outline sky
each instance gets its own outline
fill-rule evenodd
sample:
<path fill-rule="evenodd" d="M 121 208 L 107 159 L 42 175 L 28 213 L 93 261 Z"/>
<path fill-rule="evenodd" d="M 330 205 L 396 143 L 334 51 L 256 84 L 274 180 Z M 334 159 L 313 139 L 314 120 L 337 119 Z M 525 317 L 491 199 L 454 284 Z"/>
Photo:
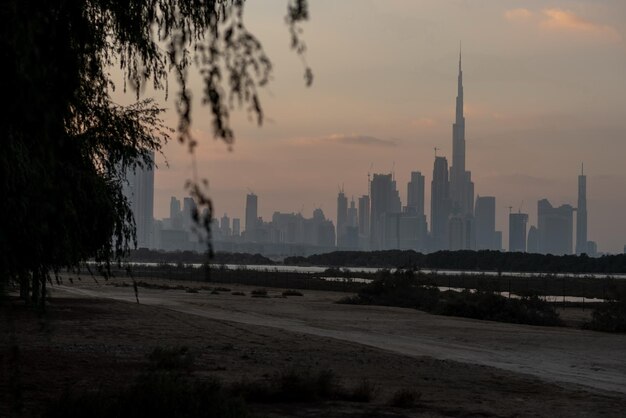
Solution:
<path fill-rule="evenodd" d="M 462 40 L 465 104 L 467 169 L 471 171 L 477 196 L 496 196 L 497 228 L 503 231 L 503 245 L 508 246 L 508 209 L 529 213 L 531 226 L 536 224 L 537 200 L 547 197 L 553 205 L 568 203 L 576 207 L 577 179 L 583 161 L 588 191 L 588 236 L 597 242 L 600 251 L 621 252 L 626 242 L 626 4 L 623 0 L 549 0 L 539 1 L 469 0 L 310 0 L 310 20 L 302 26 L 309 64 L 315 77 L 312 87 L 305 87 L 302 62 L 290 48 L 289 34 L 284 21 L 286 0 L 247 0 L 245 8 L 245 24 L 260 39 L 273 64 L 272 82 L 259 92 L 266 119 L 260 128 L 244 110 L 233 109 L 232 122 L 236 138 L 232 149 L 213 137 L 209 109 L 200 105 L 203 83 L 192 71 L 190 82 L 195 104 L 192 119 L 193 134 L 200 142 L 196 155 L 199 175 L 208 179 L 217 215 L 244 218 L 246 194 L 252 191 L 259 197 L 259 215 L 270 221 L 273 212 L 300 212 L 309 218 L 317 206 L 335 221 L 337 192 L 342 187 L 350 200 L 367 193 L 367 174 L 394 172 L 403 203 L 411 171 L 419 171 L 426 176 L 426 211 L 428 217 L 435 146 L 450 162 L 459 48 Z M 155 218 L 168 217 L 170 196 L 185 197 L 184 182 L 192 176 L 191 159 L 186 147 L 172 140 L 157 159 L 158 168 L 155 175 Z M 146 91 L 143 97 L 153 97 L 169 109 L 163 117 L 175 129 L 178 120 L 172 100 L 166 101 L 163 92 Z M 119 88 L 113 99 L 121 103 L 129 101 Z"/>

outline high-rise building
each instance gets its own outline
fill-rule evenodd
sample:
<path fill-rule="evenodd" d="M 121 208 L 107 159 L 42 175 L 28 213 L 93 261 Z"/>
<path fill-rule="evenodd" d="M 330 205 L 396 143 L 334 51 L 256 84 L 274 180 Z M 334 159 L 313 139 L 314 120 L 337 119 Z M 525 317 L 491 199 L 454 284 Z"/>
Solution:
<path fill-rule="evenodd" d="M 182 213 L 180 200 L 173 196 L 172 195 L 170 202 L 170 221 L 171 229 L 182 229 Z"/>
<path fill-rule="evenodd" d="M 495 250 L 495 235 L 496 199 L 492 196 L 478 196 L 476 200 L 474 216 L 475 222 L 475 227 L 476 249 L 481 250 Z"/>
<path fill-rule="evenodd" d="M 348 216 L 348 209 L 347 198 L 342 190 L 338 193 L 337 202 L 337 221 L 336 228 L 337 246 L 341 248 L 341 247 L 345 247 L 345 238 Z"/>
<path fill-rule="evenodd" d="M 558 255 L 571 254 L 573 249 L 573 214 L 574 208 L 570 205 L 562 205 L 557 208 L 553 207 L 547 199 L 538 200 L 538 253 Z"/>
<path fill-rule="evenodd" d="M 539 248 L 539 232 L 536 226 L 531 226 L 528 231 L 527 244 L 527 252 L 530 253 L 538 253 L 539 251 L 538 246 Z"/>
<path fill-rule="evenodd" d="M 459 66 L 456 105 L 456 117 L 453 126 L 453 149 L 452 164 L 450 167 L 450 189 L 451 213 L 463 216 L 472 215 L 474 207 L 474 185 L 471 179 L 471 172 L 466 170 L 465 162 L 466 156 L 464 105 L 463 75 L 462 70 L 461 54 L 459 54 Z"/>
<path fill-rule="evenodd" d="M 354 198 L 352 198 L 347 213 L 347 225 L 350 227 L 357 227 L 358 229 L 358 211 L 355 203 Z"/>
<path fill-rule="evenodd" d="M 220 222 L 220 231 L 223 239 L 224 238 L 231 236 L 231 232 L 230 219 L 227 215 L 226 212 L 221 219 Z"/>
<path fill-rule="evenodd" d="M 526 252 L 527 238 L 527 230 L 528 214 L 520 213 L 509 213 L 509 252 Z"/>
<path fill-rule="evenodd" d="M 395 183 L 392 178 L 392 174 L 374 174 L 371 184 L 371 215 L 370 238 L 370 250 L 378 250 L 384 248 L 383 241 L 384 215 L 390 213 L 397 213 L 397 191 L 394 187 Z"/>
<path fill-rule="evenodd" d="M 240 222 L 240 218 L 233 218 L 232 221 L 232 234 L 234 237 L 238 237 L 240 235 L 241 231 Z"/>
<path fill-rule="evenodd" d="M 183 229 L 190 230 L 194 222 L 193 218 L 193 214 L 197 211 L 197 207 L 195 202 L 193 198 L 189 197 L 185 197 L 183 200 L 182 219 Z"/>
<path fill-rule="evenodd" d="M 578 204 L 576 218 L 576 254 L 589 253 L 587 233 L 587 210 L 586 187 L 586 177 L 584 174 L 584 168 L 581 167 L 581 173 L 578 177 Z"/>
<path fill-rule="evenodd" d="M 445 157 L 435 157 L 433 172 L 433 178 L 431 184 L 431 222 L 432 250 L 436 251 L 439 250 L 448 249 L 448 219 L 450 215 L 450 203 L 448 173 L 448 165 Z"/>
<path fill-rule="evenodd" d="M 247 241 L 256 241 L 256 231 L 258 227 L 258 200 L 257 195 L 253 193 L 249 193 L 246 197 L 245 220 L 245 230 L 246 234 L 245 237 Z"/>
<path fill-rule="evenodd" d="M 424 176 L 419 172 L 411 172 L 411 181 L 407 185 L 407 198 L 406 211 L 409 213 L 419 215 L 424 215 L 424 206 L 425 184 Z"/>
<path fill-rule="evenodd" d="M 362 195 L 358 200 L 358 216 L 359 230 L 359 234 L 363 236 L 369 236 L 370 226 L 370 200 L 369 195 Z"/>
<path fill-rule="evenodd" d="M 151 162 L 145 166 L 138 166 L 126 172 L 126 181 L 123 187 L 123 191 L 133 213 L 136 229 L 137 248 L 154 248 L 153 238 L 154 220 L 153 214 L 154 196 L 154 152 L 151 155 Z"/>

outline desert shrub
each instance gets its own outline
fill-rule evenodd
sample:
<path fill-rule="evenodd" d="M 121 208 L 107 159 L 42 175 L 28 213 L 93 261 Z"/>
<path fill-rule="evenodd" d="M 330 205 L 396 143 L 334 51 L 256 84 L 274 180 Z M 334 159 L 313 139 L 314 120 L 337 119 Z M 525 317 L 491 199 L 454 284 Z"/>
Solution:
<path fill-rule="evenodd" d="M 403 388 L 396 391 L 391 397 L 388 402 L 388 405 L 401 408 L 409 408 L 415 406 L 417 402 L 421 397 L 421 393 L 414 390 L 414 389 Z"/>
<path fill-rule="evenodd" d="M 268 297 L 268 293 L 266 289 L 256 289 L 251 291 L 251 296 L 254 297 Z"/>
<path fill-rule="evenodd" d="M 593 312 L 591 321 L 585 324 L 585 328 L 600 331 L 622 333 L 626 333 L 626 300 L 611 300 L 601 304 L 599 304 Z"/>
<path fill-rule="evenodd" d="M 234 291 L 230 293 L 232 294 L 230 295 L 241 296 L 245 296 L 245 293 L 240 291 Z"/>
<path fill-rule="evenodd" d="M 215 290 L 213 290 L 209 293 L 212 294 L 216 295 L 220 294 L 220 292 L 214 289 Z"/>
<path fill-rule="evenodd" d="M 286 290 L 282 292 L 282 296 L 286 297 L 289 296 L 303 296 L 303 293 L 299 291 L 289 289 L 291 290 Z"/>
<path fill-rule="evenodd" d="M 496 293 L 483 291 L 477 292 L 466 290 L 462 292 L 447 291 L 442 292 L 437 288 L 432 286 L 419 284 L 420 273 L 416 274 L 410 270 L 391 273 L 384 270 L 378 273 L 378 278 L 362 288 L 356 296 L 342 298 L 338 303 L 379 305 L 419 309 L 436 314 L 513 323 L 536 325 L 562 325 L 558 314 L 552 305 L 535 296 L 523 297 L 519 299 L 506 298 Z"/>
<path fill-rule="evenodd" d="M 195 357 L 186 346 L 179 347 L 157 347 L 147 356 L 150 363 L 150 369 L 155 370 L 190 370 L 192 367 L 195 360 Z"/>
<path fill-rule="evenodd" d="M 220 292 L 230 292 L 231 290 L 230 288 L 222 287 L 215 287 L 214 290 Z"/>
<path fill-rule="evenodd" d="M 198 289 L 192 288 L 187 288 L 186 291 L 188 293 L 198 293 Z"/>
<path fill-rule="evenodd" d="M 355 402 L 368 402 L 372 401 L 375 397 L 378 391 L 378 386 L 374 384 L 368 379 L 363 379 L 358 385 L 347 391 L 343 399 Z"/>
<path fill-rule="evenodd" d="M 335 374 L 330 370 L 323 370 L 316 372 L 306 369 L 291 368 L 276 374 L 268 380 L 251 382 L 243 381 L 234 384 L 232 388 L 233 393 L 251 402 L 262 403 L 270 403 L 279 402 L 284 403 L 309 402 L 324 399 L 340 399 L 344 391 L 339 385 Z"/>

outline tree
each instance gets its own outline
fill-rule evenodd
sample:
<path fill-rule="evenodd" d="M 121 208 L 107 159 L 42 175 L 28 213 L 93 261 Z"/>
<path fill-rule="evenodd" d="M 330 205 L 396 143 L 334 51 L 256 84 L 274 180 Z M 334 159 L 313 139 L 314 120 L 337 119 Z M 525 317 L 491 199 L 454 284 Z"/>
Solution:
<path fill-rule="evenodd" d="M 156 89 L 169 93 L 169 73 L 173 74 L 179 123 L 177 129 L 177 138 L 193 152 L 196 142 L 190 132 L 191 104 L 186 75 L 195 65 L 204 80 L 203 100 L 212 116 L 215 137 L 231 144 L 235 136 L 229 122 L 229 111 L 236 105 L 244 107 L 262 124 L 264 116 L 256 88 L 267 84 L 272 66 L 259 41 L 244 25 L 244 2 L 240 0 L 7 0 L 1 6 L 0 52 L 5 73 L 2 90 L 9 107 L 2 114 L 2 145 L 0 149 L 0 193 L 3 201 L 0 216 L 0 281 L 20 280 L 23 297 L 43 302 L 49 275 L 93 257 L 106 272 L 111 262 L 120 262 L 134 242 L 135 227 L 129 205 L 121 191 L 127 169 L 150 164 L 152 152 L 159 152 L 173 131 L 164 125 L 159 116 L 163 110 L 150 100 L 140 100 L 140 92 L 148 82 Z M 292 47 L 304 59 L 305 46 L 300 37 L 300 23 L 308 18 L 307 0 L 288 0 L 286 22 L 291 34 Z M 110 92 L 116 88 L 108 71 L 118 65 L 125 74 L 124 88 L 136 92 L 137 103 L 124 107 L 113 103 Z M 210 204 L 197 181 L 189 187 L 204 203 Z M 309 85 L 313 78 L 305 62 L 305 79 Z"/>

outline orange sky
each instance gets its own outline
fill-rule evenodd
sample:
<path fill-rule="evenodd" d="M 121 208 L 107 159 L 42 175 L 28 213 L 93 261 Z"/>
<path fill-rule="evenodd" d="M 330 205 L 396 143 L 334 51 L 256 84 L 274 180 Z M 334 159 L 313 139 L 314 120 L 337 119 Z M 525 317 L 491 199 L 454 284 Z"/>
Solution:
<path fill-rule="evenodd" d="M 600 251 L 621 251 L 626 242 L 626 104 L 626 1 L 503 1 L 325 0 L 311 1 L 311 20 L 303 26 L 310 64 L 316 77 L 311 89 L 304 86 L 302 63 L 289 49 L 288 31 L 283 22 L 285 2 L 252 0 L 246 6 L 246 24 L 260 38 L 274 65 L 273 82 L 260 93 L 267 120 L 261 128 L 249 121 L 244 111 L 236 111 L 233 118 L 236 140 L 233 151 L 212 137 L 208 108 L 195 106 L 192 129 L 201 143 L 196 155 L 201 176 L 208 177 L 218 216 L 242 217 L 248 188 L 258 194 L 260 215 L 269 220 L 273 211 L 302 212 L 307 216 L 318 206 L 334 221 L 337 190 L 342 184 L 348 197 L 366 194 L 367 172 L 389 172 L 394 168 L 403 201 L 411 171 L 422 171 L 429 186 L 432 175 L 433 148 L 438 146 L 440 155 L 450 156 L 459 40 L 463 40 L 463 61 L 466 109 L 467 168 L 472 171 L 477 194 L 497 196 L 497 227 L 505 232 L 503 242 L 508 243 L 507 206 L 521 207 L 535 224 L 537 199 L 548 198 L 553 204 L 576 203 L 576 178 L 583 160 L 588 178 L 589 239 L 598 241 Z M 184 197 L 184 181 L 191 176 L 189 154 L 175 140 L 164 150 L 170 167 L 162 165 L 155 177 L 155 217 L 168 217 L 170 195 Z M 190 81 L 198 103 L 203 86 L 196 76 Z M 177 115 L 169 110 L 165 119 L 175 128 Z M 163 93 L 145 93 L 164 103 Z M 130 100 L 116 92 L 121 103 Z M 429 203 L 430 186 L 425 195 Z"/>

